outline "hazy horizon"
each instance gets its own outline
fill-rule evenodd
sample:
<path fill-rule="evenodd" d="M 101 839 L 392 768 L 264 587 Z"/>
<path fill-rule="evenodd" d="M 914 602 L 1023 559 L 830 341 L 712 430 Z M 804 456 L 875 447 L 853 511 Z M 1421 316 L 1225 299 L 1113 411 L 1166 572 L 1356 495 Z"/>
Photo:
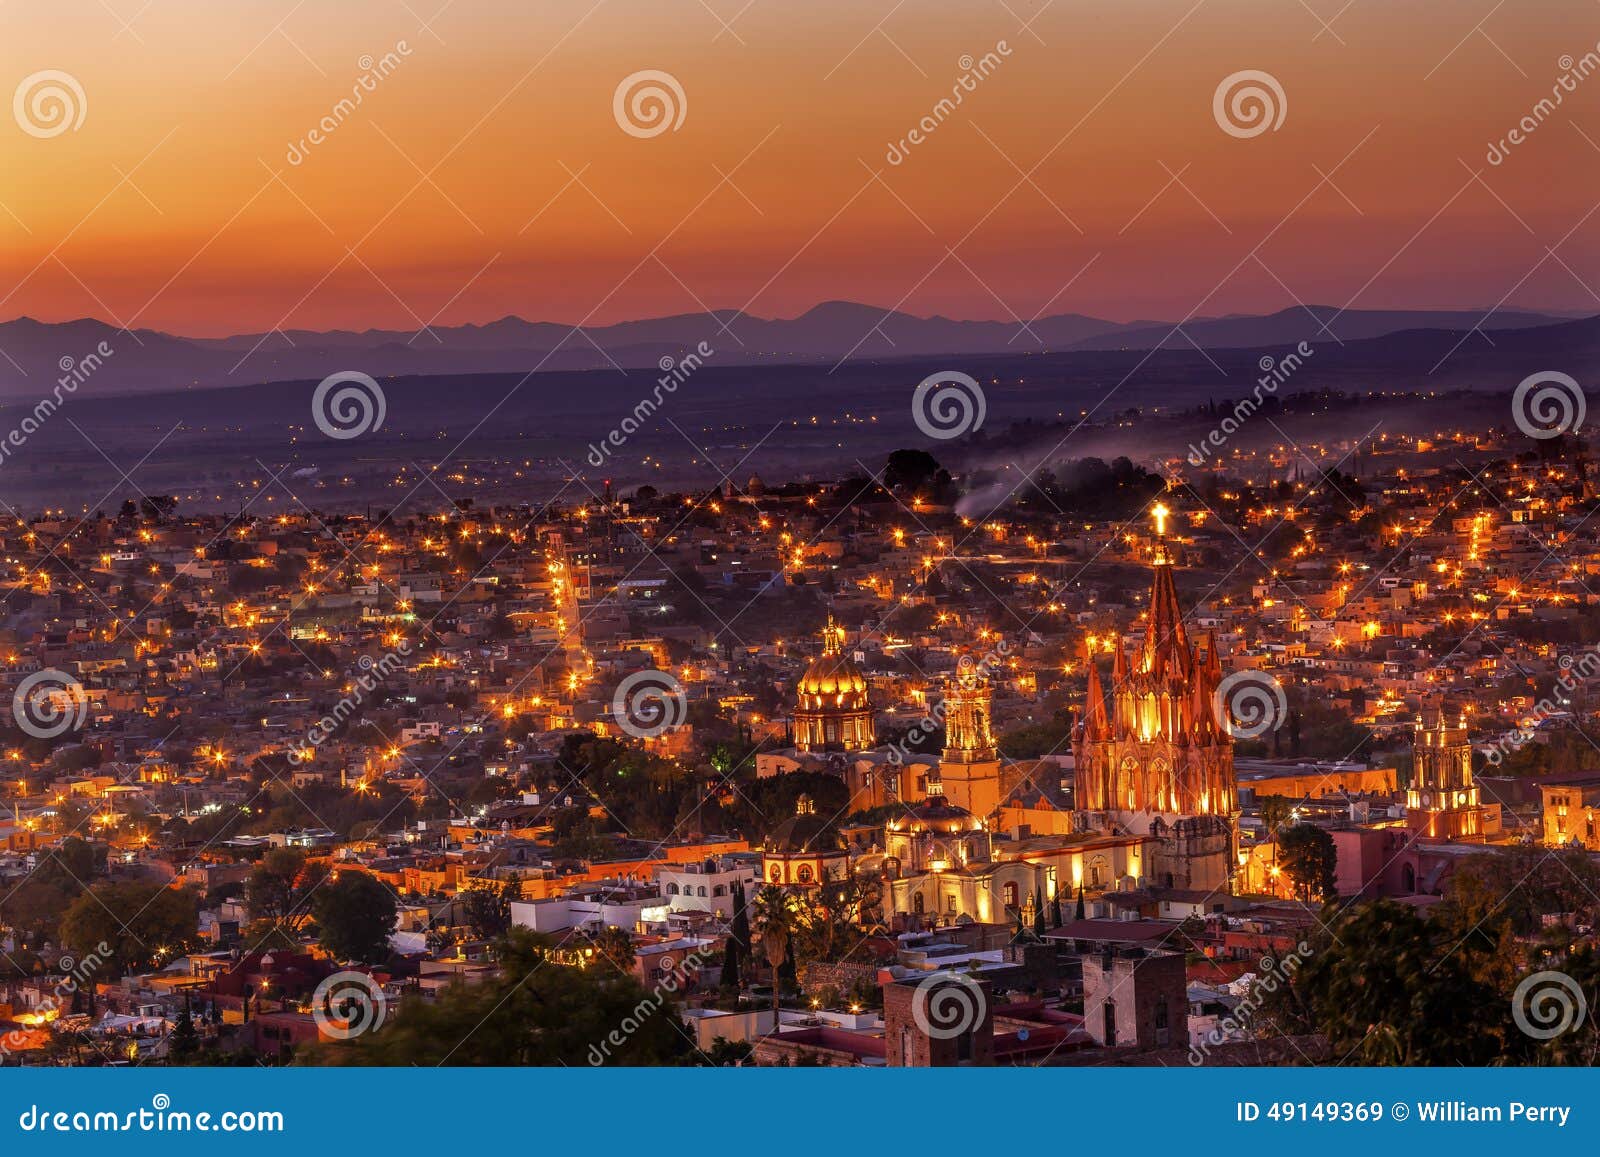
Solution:
<path fill-rule="evenodd" d="M 511 317 L 595 325 L 723 308 L 784 319 L 842 297 L 918 315 L 1017 322 L 1070 312 L 1119 322 L 1270 313 L 1308 301 L 1356 309 L 1413 308 L 1600 312 L 1600 297 L 1582 272 L 1600 259 L 1600 237 L 1587 191 L 1600 171 L 1600 129 L 1578 79 L 1563 105 L 1533 113 L 1600 41 L 1600 11 L 1577 0 L 1542 0 L 1486 14 L 1449 7 L 1268 5 L 1255 0 L 1163 0 L 1141 5 L 817 3 L 804 12 L 709 1 L 672 11 L 642 0 L 527 7 L 500 1 L 422 9 L 389 0 L 352 0 L 332 11 L 247 0 L 222 8 L 172 0 L 133 11 L 75 2 L 0 10 L 0 27 L 29 50 L 12 84 L 60 71 L 76 85 L 70 126 L 42 122 L 0 135 L 0 317 L 78 318 L 208 338 L 281 329 L 403 330 Z M 1227 80 L 1260 72 L 1279 88 L 1270 126 L 1223 125 L 1214 102 Z M 616 98 L 639 73 L 671 78 L 669 125 L 652 125 Z M 1508 145 L 1507 134 L 1536 114 L 1536 127 Z"/>

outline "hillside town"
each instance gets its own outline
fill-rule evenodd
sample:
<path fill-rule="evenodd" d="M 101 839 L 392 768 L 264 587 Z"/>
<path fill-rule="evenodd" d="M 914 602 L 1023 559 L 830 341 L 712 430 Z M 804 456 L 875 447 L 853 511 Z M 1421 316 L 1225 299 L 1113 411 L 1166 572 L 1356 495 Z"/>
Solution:
<path fill-rule="evenodd" d="M 1064 461 L 1053 474 L 952 473 L 927 451 L 902 450 L 848 478 L 734 481 L 694 494 L 578 482 L 549 503 L 330 514 L 292 500 L 215 516 L 142 494 L 114 510 L 13 516 L 1 529 L 0 685 L 11 708 L 0 723 L 0 1064 L 230 1064 L 1147 1065 L 1593 1061 L 1593 1023 L 1553 1036 L 1528 1033 L 1519 980 L 1541 969 L 1593 990 L 1600 775 L 1600 612 L 1596 469 L 1579 439 L 1523 440 L 1498 429 L 1216 451 L 1197 462 Z M 1347 996 L 1377 977 L 1360 1009 Z"/>

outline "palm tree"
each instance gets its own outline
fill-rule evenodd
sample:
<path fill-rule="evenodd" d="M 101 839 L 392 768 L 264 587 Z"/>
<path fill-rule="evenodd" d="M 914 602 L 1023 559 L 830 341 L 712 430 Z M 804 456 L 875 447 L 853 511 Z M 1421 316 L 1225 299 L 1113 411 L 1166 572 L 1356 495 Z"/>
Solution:
<path fill-rule="evenodd" d="M 776 1032 L 780 997 L 779 969 L 787 958 L 791 941 L 799 929 L 800 917 L 800 904 L 798 898 L 783 888 L 775 885 L 766 885 L 757 892 L 752 902 L 755 935 L 762 945 L 764 955 L 772 970 L 774 1026 Z"/>

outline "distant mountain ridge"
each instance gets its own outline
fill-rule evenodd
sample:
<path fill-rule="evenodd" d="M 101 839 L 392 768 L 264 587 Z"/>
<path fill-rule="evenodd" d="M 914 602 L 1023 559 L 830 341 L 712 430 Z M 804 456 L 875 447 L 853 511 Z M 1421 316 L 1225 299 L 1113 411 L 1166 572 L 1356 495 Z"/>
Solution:
<path fill-rule="evenodd" d="M 24 317 L 0 324 L 0 400 L 43 396 L 62 374 L 63 358 L 79 363 L 103 344 L 112 351 L 92 373 L 93 392 L 99 396 L 317 379 L 339 370 L 359 370 L 377 377 L 626 368 L 643 370 L 707 344 L 717 365 L 825 362 L 1109 350 L 1288 348 L 1303 340 L 1315 343 L 1369 340 L 1408 332 L 1530 329 L 1567 323 L 1568 318 L 1528 312 L 1408 311 L 1341 310 L 1328 306 L 1295 307 L 1266 315 L 1193 319 L 1182 326 L 1156 321 L 1117 322 L 1069 312 L 1026 323 L 923 317 L 853 302 L 822 302 L 794 319 L 768 319 L 729 309 L 579 328 L 509 316 L 493 322 L 417 330 L 292 331 L 195 339 L 142 328 L 128 332 L 91 318 L 51 324 Z"/>

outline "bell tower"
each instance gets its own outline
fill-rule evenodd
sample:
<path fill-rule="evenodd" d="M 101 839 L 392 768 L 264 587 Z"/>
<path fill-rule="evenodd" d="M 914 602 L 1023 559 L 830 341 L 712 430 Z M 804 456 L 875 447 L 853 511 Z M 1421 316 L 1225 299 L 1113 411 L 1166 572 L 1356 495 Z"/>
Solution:
<path fill-rule="evenodd" d="M 1459 711 L 1454 716 L 1442 705 L 1432 721 L 1419 714 L 1414 728 L 1413 781 L 1407 792 L 1407 825 L 1420 836 L 1476 842 L 1499 832 L 1500 824 L 1499 806 L 1483 807 L 1471 768 L 1472 752 L 1465 715 Z"/>
<path fill-rule="evenodd" d="M 941 791 L 950 802 L 967 810 L 975 819 L 985 819 L 999 807 L 1001 778 L 999 758 L 991 727 L 992 685 L 988 677 L 976 669 L 968 657 L 963 657 L 956 673 L 947 679 L 944 686 L 944 719 L 947 740 L 940 762 Z"/>

